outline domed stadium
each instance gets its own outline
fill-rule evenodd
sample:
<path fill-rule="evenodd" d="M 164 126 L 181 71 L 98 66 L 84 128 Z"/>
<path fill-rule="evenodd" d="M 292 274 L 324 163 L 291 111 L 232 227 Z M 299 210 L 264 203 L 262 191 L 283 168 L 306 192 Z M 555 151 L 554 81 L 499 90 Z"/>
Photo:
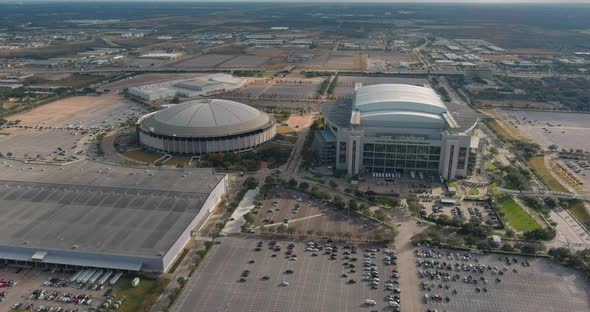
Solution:
<path fill-rule="evenodd" d="M 239 152 L 249 150 L 271 140 L 276 134 L 275 123 L 274 119 L 265 113 L 245 104 L 227 100 L 213 99 L 205 99 L 185 102 L 144 116 L 137 122 L 137 129 L 140 145 L 149 150 L 175 155 L 195 156 L 209 153 L 230 152 Z"/>

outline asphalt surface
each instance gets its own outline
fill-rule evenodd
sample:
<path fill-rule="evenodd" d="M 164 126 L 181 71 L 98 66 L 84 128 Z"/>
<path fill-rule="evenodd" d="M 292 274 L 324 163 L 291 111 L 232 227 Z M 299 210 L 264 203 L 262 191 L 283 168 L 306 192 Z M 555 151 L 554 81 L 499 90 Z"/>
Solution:
<path fill-rule="evenodd" d="M 260 252 L 253 251 L 258 240 L 225 237 L 219 245 L 215 245 L 197 273 L 191 278 L 173 310 L 178 312 L 199 311 L 250 311 L 254 312 L 265 311 L 363 311 L 380 310 L 384 308 L 384 281 L 389 278 L 394 266 L 382 264 L 383 255 L 378 252 L 373 262 L 377 264 L 381 281 L 378 289 L 372 291 L 366 282 L 361 281 L 362 277 L 363 253 L 361 247 L 355 256 L 360 259 L 355 262 L 357 273 L 348 273 L 350 269 L 344 269 L 343 253 L 344 249 L 340 248 L 338 259 L 333 261 L 319 251 L 317 257 L 311 256 L 311 252 L 304 252 L 304 242 L 297 242 L 295 247 L 296 261 L 290 261 L 284 258 L 284 251 L 276 252 L 277 257 L 270 257 L 274 252 L 270 251 L 265 243 Z M 246 282 L 238 282 L 241 272 L 247 269 L 252 271 Z M 364 306 L 365 299 L 372 299 L 378 303 L 375 307 Z M 357 280 L 356 284 L 346 284 L 350 278 Z M 265 274 L 271 278 L 267 281 L 260 280 Z M 293 274 L 284 274 L 287 269 L 295 270 Z M 289 282 L 289 286 L 278 286 L 283 281 Z M 345 272 L 351 276 L 345 278 L 340 276 Z M 250 259 L 255 260 L 254 264 L 248 264 Z M 281 242 L 285 248 L 289 242 Z M 403 293 L 400 304 L 404 305 Z"/>
<path fill-rule="evenodd" d="M 442 279 L 425 277 L 419 279 L 420 283 L 427 282 L 431 288 L 421 292 L 430 296 L 440 294 L 444 297 L 450 297 L 449 303 L 429 300 L 426 308 L 442 311 L 554 311 L 590 311 L 590 288 L 580 273 L 543 258 L 528 258 L 516 256 L 517 263 L 512 261 L 513 256 L 509 256 L 510 260 L 510 266 L 506 263 L 504 255 L 495 254 L 485 255 L 474 255 L 471 260 L 452 258 L 447 258 L 448 251 L 443 250 L 441 259 L 436 259 L 420 255 L 417 259 L 436 261 L 454 265 L 482 265 L 486 268 L 482 272 L 471 270 L 461 270 L 457 271 L 421 266 L 417 269 L 423 272 L 434 271 L 441 276 L 447 272 L 452 276 L 456 274 L 461 278 L 457 281 L 451 280 L 447 282 Z M 471 276 L 476 280 L 477 284 L 464 282 L 463 278 Z M 457 251 L 450 251 L 454 254 L 459 254 L 461 258 L 467 252 Z M 526 259 L 531 266 L 523 266 L 522 262 Z M 454 288 L 458 293 L 453 294 Z"/>

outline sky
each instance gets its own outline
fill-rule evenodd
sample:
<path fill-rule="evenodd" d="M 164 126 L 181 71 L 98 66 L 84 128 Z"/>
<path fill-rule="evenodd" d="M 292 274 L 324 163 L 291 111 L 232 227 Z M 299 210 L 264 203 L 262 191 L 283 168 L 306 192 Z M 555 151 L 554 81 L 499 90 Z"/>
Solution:
<path fill-rule="evenodd" d="M 50 1 L 59 2 L 117 2 L 121 1 L 148 2 L 271 2 L 275 3 L 282 2 L 304 2 L 308 3 L 319 2 L 338 2 L 340 3 L 345 2 L 352 3 L 357 2 L 368 3 L 372 2 L 387 3 L 469 3 L 528 3 L 532 4 L 539 3 L 585 3 L 590 4 L 590 0 L 118 0 L 55 0 L 0 0 L 0 2 L 46 2 Z"/>

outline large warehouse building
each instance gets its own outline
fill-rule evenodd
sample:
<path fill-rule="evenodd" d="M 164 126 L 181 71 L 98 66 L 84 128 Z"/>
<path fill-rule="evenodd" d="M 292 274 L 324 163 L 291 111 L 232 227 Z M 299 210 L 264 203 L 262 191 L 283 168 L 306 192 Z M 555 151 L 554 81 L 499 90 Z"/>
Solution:
<path fill-rule="evenodd" d="M 338 103 L 324 106 L 325 127 L 314 139 L 315 152 L 321 162 L 333 164 L 337 170 L 345 171 L 350 175 L 381 173 L 422 173 L 430 175 L 439 175 L 446 179 L 468 176 L 476 166 L 478 160 L 479 140 L 474 129 L 477 122 L 475 115 L 466 108 L 458 107 L 456 114 L 462 117 L 457 121 L 434 90 L 426 87 L 400 84 L 381 84 L 368 86 L 358 86 L 352 103 Z"/>
<path fill-rule="evenodd" d="M 275 120 L 267 114 L 247 105 L 233 101 L 213 99 L 205 99 L 185 102 L 142 117 L 137 124 L 137 131 L 140 144 L 146 149 L 169 154 L 190 156 L 210 153 L 247 151 L 272 139 L 276 135 Z"/>
<path fill-rule="evenodd" d="M 204 76 L 184 79 L 171 80 L 163 82 L 132 87 L 128 88 L 128 93 L 132 95 L 148 101 L 164 100 L 172 98 L 176 96 L 190 97 L 205 96 L 210 96 L 214 94 L 233 91 L 238 89 L 245 85 L 247 79 L 233 76 L 228 74 L 218 73 Z"/>
<path fill-rule="evenodd" d="M 164 272 L 168 270 L 180 254 L 193 233 L 202 226 L 227 189 L 227 177 L 205 169 L 162 169 L 150 170 L 109 165 L 85 160 L 62 166 L 29 164 L 6 160 L 1 163 L 0 179 L 0 261 L 39 266 L 66 266 L 72 269 L 87 267 L 137 272 Z"/>

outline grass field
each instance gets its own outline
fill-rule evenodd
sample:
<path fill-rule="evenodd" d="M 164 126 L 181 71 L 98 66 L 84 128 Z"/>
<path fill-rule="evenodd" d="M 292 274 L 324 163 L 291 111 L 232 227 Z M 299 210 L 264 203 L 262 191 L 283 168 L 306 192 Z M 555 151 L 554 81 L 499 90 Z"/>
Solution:
<path fill-rule="evenodd" d="M 96 83 L 106 78 L 104 76 L 100 76 L 88 74 L 75 74 L 70 77 L 60 80 L 48 82 L 47 85 L 52 86 L 56 86 L 75 87 L 79 88 L 80 87 L 85 87 L 91 84 Z"/>
<path fill-rule="evenodd" d="M 142 149 L 137 149 L 135 150 L 124 153 L 126 154 L 123 155 L 139 162 L 143 162 L 152 163 L 163 156 L 165 154 L 146 151 Z"/>
<path fill-rule="evenodd" d="M 589 224 L 590 222 L 590 214 L 586 208 L 583 202 L 579 201 L 575 201 L 568 209 L 568 211 L 574 215 L 577 220 L 584 224 Z"/>
<path fill-rule="evenodd" d="M 555 178 L 554 178 L 545 165 L 543 156 L 535 156 L 528 161 L 528 165 L 531 170 L 535 173 L 550 190 L 555 191 L 566 192 L 570 192 Z"/>
<path fill-rule="evenodd" d="M 116 300 L 123 296 L 126 296 L 126 300 L 117 311 L 124 312 L 149 311 L 155 301 L 160 295 L 168 281 L 160 280 L 142 279 L 137 287 L 131 287 L 131 278 L 123 278 L 119 281 L 119 285 L 113 294 Z"/>
<path fill-rule="evenodd" d="M 276 133 L 278 134 L 282 134 L 286 135 L 291 134 L 295 134 L 296 132 L 295 130 L 290 127 L 286 126 L 284 126 L 280 125 L 276 127 Z"/>
<path fill-rule="evenodd" d="M 469 191 L 469 195 L 474 196 L 480 195 L 479 194 L 479 192 L 477 188 L 471 188 Z"/>
<path fill-rule="evenodd" d="M 526 232 L 537 229 L 540 229 L 541 227 L 531 216 L 510 197 L 507 197 L 500 200 L 499 203 L 508 220 L 514 229 L 518 231 Z"/>
<path fill-rule="evenodd" d="M 487 165 L 489 170 L 492 171 L 496 171 L 498 169 L 496 165 L 495 165 L 493 161 L 492 162 L 491 160 L 486 162 Z"/>
<path fill-rule="evenodd" d="M 510 141 L 518 139 L 518 137 L 509 132 L 503 127 L 499 123 L 496 119 L 488 119 L 485 123 L 497 136 L 505 141 Z"/>

